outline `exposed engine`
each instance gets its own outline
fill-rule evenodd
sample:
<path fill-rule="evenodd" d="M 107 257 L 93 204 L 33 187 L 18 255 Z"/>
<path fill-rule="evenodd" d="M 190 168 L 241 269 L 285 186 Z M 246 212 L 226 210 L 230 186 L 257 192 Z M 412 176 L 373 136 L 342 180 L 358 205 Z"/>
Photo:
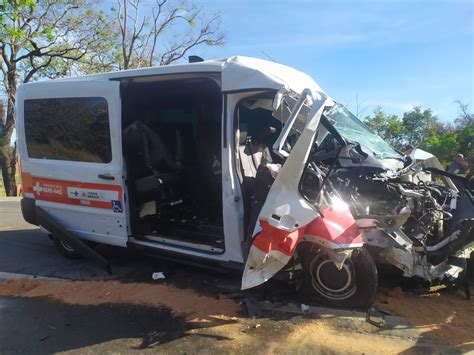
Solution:
<path fill-rule="evenodd" d="M 398 215 L 410 211 L 408 218 L 401 228 L 415 245 L 432 245 L 444 237 L 443 222 L 452 218 L 450 203 L 453 197 L 450 190 L 441 185 L 422 183 L 417 184 L 408 182 L 403 182 L 398 179 L 389 180 L 374 176 L 370 177 L 366 177 L 352 180 L 346 187 L 344 193 L 350 197 L 357 215 L 371 214 L 390 215 Z"/>
<path fill-rule="evenodd" d="M 419 172 L 415 179 L 410 175 L 391 175 L 371 169 L 347 169 L 341 168 L 333 176 L 332 182 L 349 203 L 365 241 L 379 262 L 388 263 L 403 271 L 405 277 L 418 276 L 430 281 L 456 278 L 465 266 L 465 261 L 469 256 L 474 238 L 472 224 L 473 219 L 457 218 L 458 200 L 462 195 L 464 199 L 468 198 L 440 182 L 432 182 L 429 172 Z M 411 180 L 418 180 L 417 184 Z"/>

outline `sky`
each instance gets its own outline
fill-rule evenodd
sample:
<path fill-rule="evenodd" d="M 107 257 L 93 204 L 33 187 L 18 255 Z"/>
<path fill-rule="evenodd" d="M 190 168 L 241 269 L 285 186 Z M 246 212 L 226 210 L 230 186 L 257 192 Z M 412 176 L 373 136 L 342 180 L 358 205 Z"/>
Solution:
<path fill-rule="evenodd" d="M 349 107 L 354 113 L 358 110 L 361 117 L 371 114 L 379 104 L 387 113 L 401 115 L 415 105 L 431 109 L 444 122 L 452 122 L 458 114 L 456 99 L 468 104 L 474 112 L 474 57 L 474 1 L 441 0 L 400 0 L 396 1 L 378 0 L 331 1 L 227 0 L 202 0 L 195 2 L 208 12 L 220 11 L 222 15 L 222 28 L 226 35 L 225 46 L 217 48 L 209 47 L 197 49 L 192 52 L 208 59 L 242 55 L 268 59 L 294 67 L 311 75 L 328 95 Z"/>

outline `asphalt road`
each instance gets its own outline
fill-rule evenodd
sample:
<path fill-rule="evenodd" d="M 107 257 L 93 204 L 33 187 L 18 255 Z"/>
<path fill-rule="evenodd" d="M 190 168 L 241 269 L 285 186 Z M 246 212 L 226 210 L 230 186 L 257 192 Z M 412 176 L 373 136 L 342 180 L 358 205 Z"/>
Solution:
<path fill-rule="evenodd" d="M 49 236 L 37 227 L 24 221 L 22 217 L 19 198 L 0 198 L 0 279 L 3 273 L 21 274 L 40 277 L 73 279 L 108 278 L 108 274 L 88 259 L 68 259 L 59 254 Z M 128 251 L 126 249 L 102 246 L 100 251 L 104 253 L 111 260 L 113 267 L 113 277 L 119 277 L 131 272 L 147 263 L 144 257 Z"/>
<path fill-rule="evenodd" d="M 365 322 L 363 314 L 339 313 L 335 316 L 333 311 L 317 310 L 317 316 L 325 319 L 320 321 L 278 310 L 279 316 L 251 319 L 243 315 L 233 322 L 199 327 L 175 315 L 165 308 L 155 308 L 144 305 L 111 304 L 91 305 L 69 304 L 55 301 L 47 297 L 0 297 L 0 354 L 34 353 L 43 354 L 60 352 L 85 353 L 124 353 L 148 351 L 156 351 L 172 353 L 214 353 L 231 352 L 246 353 L 279 352 L 279 342 L 285 339 L 297 339 L 285 349 L 311 353 L 334 353 L 340 351 L 341 342 L 345 342 L 344 352 L 356 353 L 367 344 L 381 344 L 378 352 L 388 351 L 399 343 L 407 349 L 406 353 L 421 353 L 458 352 L 457 350 L 420 337 L 420 332 L 394 317 L 388 328 L 380 329 Z M 78 280 L 99 279 L 107 281 L 108 275 L 88 260 L 68 260 L 58 253 L 49 237 L 38 228 L 24 222 L 21 215 L 19 199 L 0 198 L 0 281 L 20 275 Z M 149 282 L 152 271 L 165 271 L 172 284 L 179 288 L 206 289 L 207 293 L 214 292 L 211 283 L 218 284 L 220 288 L 234 289 L 239 281 L 239 276 L 229 274 L 221 276 L 194 268 L 171 265 L 133 253 L 127 254 L 120 250 L 107 248 L 101 251 L 112 258 L 113 278 L 128 282 L 140 282 L 144 278 Z M 326 340 L 318 340 L 318 334 L 310 330 L 311 340 L 306 335 L 301 342 L 296 338 L 297 332 L 312 327 L 318 332 L 326 329 Z M 346 345 L 359 338 L 359 348 Z M 385 342 L 393 347 L 385 349 Z M 327 322 L 323 328 L 319 322 Z M 336 333 L 333 339 L 331 328 Z"/>

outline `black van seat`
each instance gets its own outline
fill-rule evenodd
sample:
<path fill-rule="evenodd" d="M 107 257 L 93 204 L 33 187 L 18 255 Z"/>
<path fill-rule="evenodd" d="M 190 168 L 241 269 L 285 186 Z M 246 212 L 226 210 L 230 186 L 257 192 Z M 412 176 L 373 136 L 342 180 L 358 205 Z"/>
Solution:
<path fill-rule="evenodd" d="M 124 135 L 125 151 L 132 153 L 142 153 L 147 165 L 150 169 L 165 173 L 166 172 L 170 172 L 178 169 L 178 165 L 164 143 L 159 134 L 140 121 L 136 121 L 124 130 Z"/>
<path fill-rule="evenodd" d="M 180 169 L 180 164 L 173 159 L 171 154 L 158 134 L 140 121 L 136 121 L 124 130 L 124 153 L 132 156 L 143 159 L 148 171 L 141 172 L 135 179 L 134 186 L 138 199 L 142 202 L 152 201 L 157 198 L 157 193 L 165 186 L 170 187 L 177 181 Z"/>

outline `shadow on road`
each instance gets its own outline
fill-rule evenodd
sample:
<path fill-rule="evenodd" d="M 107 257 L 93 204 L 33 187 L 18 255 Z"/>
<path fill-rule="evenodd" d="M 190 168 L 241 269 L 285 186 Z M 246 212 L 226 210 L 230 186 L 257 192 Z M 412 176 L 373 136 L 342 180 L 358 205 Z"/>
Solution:
<path fill-rule="evenodd" d="M 41 297 L 36 298 L 0 297 L 0 305 L 3 309 L 0 321 L 0 353 L 4 354 L 15 353 L 26 353 L 47 354 L 83 348 L 105 343 L 110 341 L 124 339 L 123 350 L 141 350 L 157 346 L 185 336 L 187 331 L 195 327 L 200 328 L 199 323 L 186 322 L 183 317 L 174 315 L 169 309 L 163 307 L 159 308 L 143 305 L 119 304 L 82 305 L 61 303 Z M 230 321 L 210 317 L 206 318 L 206 328 L 231 323 Z M 230 339 L 219 335 L 216 340 Z M 107 351 L 106 344 L 102 350 Z M 208 337 L 213 335 L 202 335 Z"/>
<path fill-rule="evenodd" d="M 0 271 L 4 272 L 37 276 L 80 280 L 101 277 L 109 277 L 108 273 L 87 259 L 68 259 L 61 255 L 55 247 L 53 242 L 47 234 L 37 228 L 33 229 L 0 230 Z M 103 245 L 98 247 L 100 253 L 110 260 L 113 266 L 114 276 L 119 277 L 138 269 L 142 268 L 146 264 L 147 258 L 133 250 L 117 247 L 107 246 Z"/>

